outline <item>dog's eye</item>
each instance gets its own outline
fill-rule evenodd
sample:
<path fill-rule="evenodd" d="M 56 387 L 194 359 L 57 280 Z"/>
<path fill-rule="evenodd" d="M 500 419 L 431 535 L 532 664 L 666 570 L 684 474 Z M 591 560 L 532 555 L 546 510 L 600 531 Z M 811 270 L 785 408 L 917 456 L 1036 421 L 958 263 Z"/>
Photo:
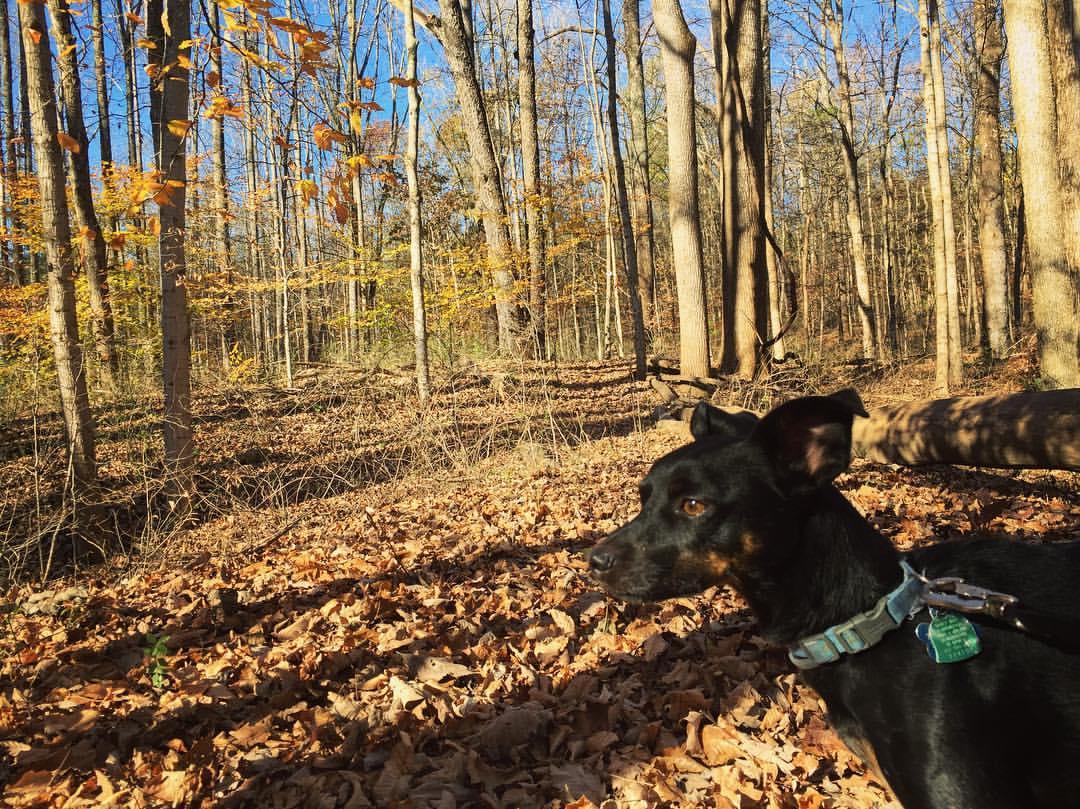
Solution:
<path fill-rule="evenodd" d="M 684 498 L 680 503 L 680 509 L 689 516 L 694 517 L 702 516 L 708 505 L 703 501 L 692 498 Z"/>

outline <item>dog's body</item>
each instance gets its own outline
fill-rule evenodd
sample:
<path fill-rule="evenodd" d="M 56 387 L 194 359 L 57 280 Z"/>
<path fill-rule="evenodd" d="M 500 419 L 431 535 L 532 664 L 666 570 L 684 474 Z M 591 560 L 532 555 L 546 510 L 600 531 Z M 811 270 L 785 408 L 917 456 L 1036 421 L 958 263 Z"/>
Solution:
<path fill-rule="evenodd" d="M 983 587 L 1017 596 L 1025 607 L 1080 625 L 1080 543 L 1033 546 L 996 539 L 940 544 L 901 555 L 855 511 L 830 482 L 849 463 L 851 422 L 862 406 L 852 392 L 830 397 L 808 397 L 781 406 L 757 423 L 700 406 L 691 425 L 696 441 L 658 460 L 641 486 L 642 512 L 589 554 L 594 572 L 614 595 L 638 602 L 694 593 L 716 584 L 731 584 L 747 599 L 768 641 L 789 646 L 867 610 L 905 580 L 900 559 L 932 578 L 956 576 Z M 803 678 L 825 699 L 834 727 L 857 754 L 882 774 L 907 809 L 990 809 L 1080 806 L 1080 655 L 994 622 L 978 620 L 983 651 L 965 662 L 935 663 L 913 631 L 916 623 L 928 620 L 926 609 L 866 650 L 804 671 Z"/>

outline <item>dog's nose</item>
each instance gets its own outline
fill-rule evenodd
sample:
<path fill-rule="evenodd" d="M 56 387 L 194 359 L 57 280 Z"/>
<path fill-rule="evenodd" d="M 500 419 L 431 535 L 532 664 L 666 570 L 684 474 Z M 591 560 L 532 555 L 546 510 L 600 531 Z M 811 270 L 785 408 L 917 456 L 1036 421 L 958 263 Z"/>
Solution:
<path fill-rule="evenodd" d="M 609 571 L 615 565 L 615 555 L 609 550 L 601 548 L 594 548 L 588 555 L 589 564 L 594 571 L 601 573 Z"/>

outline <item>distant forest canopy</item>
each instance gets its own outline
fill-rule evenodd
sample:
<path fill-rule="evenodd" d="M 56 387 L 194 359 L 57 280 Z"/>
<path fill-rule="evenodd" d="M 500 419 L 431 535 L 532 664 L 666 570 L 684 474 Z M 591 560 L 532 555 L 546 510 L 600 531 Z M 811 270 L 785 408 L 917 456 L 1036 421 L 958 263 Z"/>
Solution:
<path fill-rule="evenodd" d="M 940 393 L 958 385 L 974 352 L 1000 360 L 1033 325 L 1043 386 L 1079 385 L 1077 307 L 1080 272 L 1080 57 L 1076 0 L 963 0 L 951 4 L 777 0 L 534 2 L 530 0 L 10 0 L 0 19 L 3 212 L 0 245 L 0 406 L 13 413 L 33 390 L 60 390 L 76 477 L 94 477 L 91 402 L 164 383 L 167 467 L 182 470 L 192 463 L 190 380 L 291 380 L 301 364 L 415 355 L 421 399 L 427 397 L 427 356 L 443 363 L 490 353 L 546 359 L 626 357 L 643 374 L 648 353 L 675 355 L 684 376 L 755 375 L 792 352 L 806 362 L 847 357 L 877 362 L 934 354 Z"/>

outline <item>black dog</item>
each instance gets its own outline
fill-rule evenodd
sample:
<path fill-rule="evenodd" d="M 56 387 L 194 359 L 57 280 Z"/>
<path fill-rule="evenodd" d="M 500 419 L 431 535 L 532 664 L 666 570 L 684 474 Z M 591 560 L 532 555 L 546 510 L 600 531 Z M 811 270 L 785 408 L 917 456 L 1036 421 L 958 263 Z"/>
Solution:
<path fill-rule="evenodd" d="M 1035 546 L 999 539 L 944 543 L 901 554 L 856 512 L 830 482 L 849 465 L 853 416 L 866 414 L 853 390 L 827 397 L 808 397 L 786 403 L 759 420 L 699 405 L 690 424 L 695 441 L 659 459 L 640 486 L 641 513 L 589 553 L 591 569 L 613 595 L 631 601 L 649 601 L 697 593 L 712 585 L 729 584 L 746 597 L 767 640 L 789 647 L 789 656 L 827 704 L 831 721 L 847 744 L 884 777 L 907 809 L 1028 809 L 1032 807 L 1080 807 L 1080 654 L 1055 635 L 1080 628 L 1080 542 Z M 926 582 L 950 576 L 999 592 L 986 601 L 998 617 L 968 615 L 929 609 L 924 601 L 951 588 Z M 1042 638 L 1022 630 L 1020 614 L 1044 630 Z M 951 597 L 968 607 L 986 599 L 964 600 L 962 586 Z M 932 645 L 939 659 L 969 658 L 937 663 L 927 651 Z M 999 594 L 1017 596 L 1015 605 Z"/>

